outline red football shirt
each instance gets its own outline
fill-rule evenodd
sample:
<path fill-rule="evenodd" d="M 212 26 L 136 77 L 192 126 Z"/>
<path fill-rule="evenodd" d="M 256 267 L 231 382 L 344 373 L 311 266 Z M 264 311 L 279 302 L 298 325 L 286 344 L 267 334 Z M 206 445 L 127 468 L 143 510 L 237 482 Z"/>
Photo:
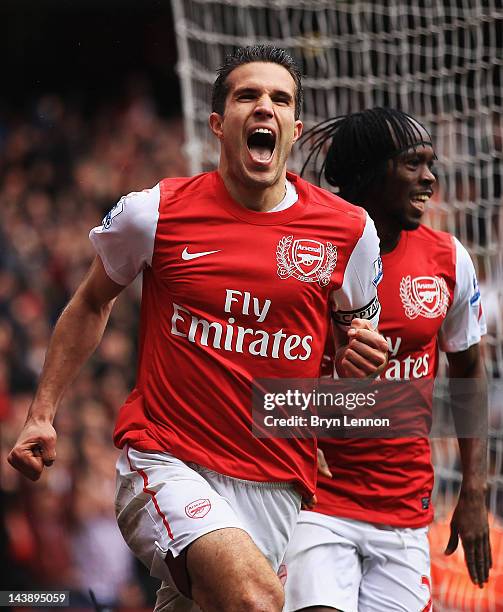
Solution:
<path fill-rule="evenodd" d="M 354 311 L 360 309 L 376 324 L 379 310 L 375 284 L 375 262 L 378 257 L 378 241 L 375 229 L 366 212 L 289 173 L 287 186 L 295 195 L 295 203 L 276 212 L 260 213 L 244 208 L 231 199 L 218 172 L 181 179 L 164 179 L 155 188 L 124 197 L 89 235 L 111 279 L 126 286 L 143 269 L 140 352 L 136 386 L 119 412 L 114 437 L 117 447 L 128 444 L 139 450 L 167 451 L 182 460 L 194 462 L 227 475 L 248 480 L 294 482 L 303 493 L 313 494 L 316 475 L 315 441 L 297 439 L 258 439 L 251 434 L 251 381 L 256 378 L 315 378 L 318 374 L 331 311 Z"/>
<path fill-rule="evenodd" d="M 383 377 L 391 380 L 433 378 L 437 372 L 439 347 L 446 352 L 461 352 L 480 340 L 486 329 L 481 310 L 478 286 L 472 262 L 465 248 L 451 235 L 422 226 L 414 231 L 402 232 L 399 244 L 391 253 L 382 256 L 383 279 L 377 290 L 382 308 L 378 330 L 387 338 L 390 352 L 390 360 Z M 333 475 L 333 480 L 320 476 L 317 493 L 318 503 L 315 510 L 321 513 L 399 527 L 421 527 L 433 520 L 431 498 L 433 479 L 429 442 L 426 438 L 362 439 L 319 440 Z M 432 410 L 428 404 L 417 409 Z"/>

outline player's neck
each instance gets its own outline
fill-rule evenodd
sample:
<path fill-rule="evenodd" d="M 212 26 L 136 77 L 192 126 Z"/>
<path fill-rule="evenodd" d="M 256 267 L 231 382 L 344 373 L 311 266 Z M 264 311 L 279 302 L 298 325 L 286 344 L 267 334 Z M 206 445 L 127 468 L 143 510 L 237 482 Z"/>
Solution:
<path fill-rule="evenodd" d="M 219 167 L 219 172 L 226 188 L 233 200 L 239 204 L 251 210 L 258 212 L 266 212 L 272 209 L 281 202 L 285 196 L 286 188 L 286 170 L 285 176 L 280 178 L 275 184 L 266 187 L 246 185 L 241 181 L 235 180 L 228 172 L 224 172 Z"/>
<path fill-rule="evenodd" d="M 380 242 L 380 251 L 381 255 L 383 255 L 391 252 L 397 247 L 400 240 L 401 232 L 380 230 L 380 229 L 376 227 Z"/>
<path fill-rule="evenodd" d="M 373 200 L 369 201 L 363 201 L 362 205 L 367 211 L 374 222 L 380 242 L 380 253 L 383 255 L 391 252 L 398 246 L 403 228 L 389 216 L 385 211 L 384 215 L 381 209 L 375 206 Z"/>
<path fill-rule="evenodd" d="M 402 230 L 398 225 L 390 221 L 389 217 L 382 218 L 379 214 L 375 214 L 372 218 L 373 218 L 378 236 L 380 241 L 380 253 L 383 255 L 392 252 L 397 246 L 400 240 Z M 372 213 L 370 213 L 371 217 Z"/>

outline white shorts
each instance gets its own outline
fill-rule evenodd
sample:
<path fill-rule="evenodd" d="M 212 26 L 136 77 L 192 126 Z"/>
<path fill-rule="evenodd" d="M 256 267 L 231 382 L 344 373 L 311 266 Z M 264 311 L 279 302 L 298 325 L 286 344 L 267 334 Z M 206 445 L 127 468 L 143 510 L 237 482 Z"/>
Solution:
<path fill-rule="evenodd" d="M 165 559 L 169 551 L 174 558 L 181 554 L 188 545 L 205 534 L 223 528 L 238 528 L 246 531 L 277 572 L 295 527 L 302 499 L 290 483 L 274 483 L 247 481 L 228 477 L 194 464 L 189 465 L 166 453 L 156 452 L 141 452 L 126 446 L 117 461 L 117 484 L 115 506 L 118 525 L 126 542 L 135 554 L 147 567 L 152 575 L 164 581 L 161 591 L 165 600 L 178 598 L 172 589 L 174 582 Z M 188 601 L 164 608 L 158 597 L 157 610 L 165 609 L 182 610 L 191 608 Z"/>
<path fill-rule="evenodd" d="M 348 612 L 425 612 L 431 610 L 431 590 L 429 548 L 426 528 L 410 529 L 394 528 L 348 519 L 324 515 L 314 512 L 302 511 L 285 558 L 287 572 L 285 612 L 291 612 L 312 606 L 325 606 Z"/>

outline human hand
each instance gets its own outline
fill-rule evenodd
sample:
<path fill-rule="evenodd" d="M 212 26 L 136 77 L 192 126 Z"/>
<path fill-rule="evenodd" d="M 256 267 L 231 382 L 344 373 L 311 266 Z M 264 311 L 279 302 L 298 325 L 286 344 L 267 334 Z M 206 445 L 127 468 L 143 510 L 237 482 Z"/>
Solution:
<path fill-rule="evenodd" d="M 324 455 L 323 451 L 319 448 L 317 450 L 317 458 L 318 472 L 329 478 L 332 478 L 332 474 L 330 470 L 327 462 Z"/>
<path fill-rule="evenodd" d="M 482 489 L 481 491 L 470 493 L 462 491 L 452 517 L 450 537 L 444 555 L 451 555 L 457 548 L 460 537 L 464 549 L 466 565 L 472 582 L 482 588 L 489 578 L 489 572 L 492 565 L 492 559 L 487 512 L 484 493 Z"/>
<path fill-rule="evenodd" d="M 28 419 L 7 459 L 11 466 L 33 481 L 39 480 L 44 467 L 48 467 L 52 465 L 56 457 L 56 441 L 57 437 L 55 429 L 49 421 L 35 421 Z"/>
<path fill-rule="evenodd" d="M 361 378 L 377 376 L 385 369 L 388 361 L 388 345 L 385 339 L 372 325 L 368 320 L 354 318 L 348 331 L 348 343 L 336 351 L 335 363 L 339 376 L 347 378 Z"/>
<path fill-rule="evenodd" d="M 317 503 L 317 499 L 316 495 L 311 496 L 313 497 L 308 498 L 306 497 L 302 498 L 301 506 L 301 510 L 313 510 L 314 507 Z"/>
<path fill-rule="evenodd" d="M 317 458 L 318 472 L 328 477 L 328 478 L 332 478 L 332 473 L 331 473 L 322 450 L 318 448 L 317 451 Z M 306 498 L 306 497 L 302 499 L 301 508 L 303 510 L 312 510 L 317 503 L 317 498 L 315 494 L 310 498 Z"/>

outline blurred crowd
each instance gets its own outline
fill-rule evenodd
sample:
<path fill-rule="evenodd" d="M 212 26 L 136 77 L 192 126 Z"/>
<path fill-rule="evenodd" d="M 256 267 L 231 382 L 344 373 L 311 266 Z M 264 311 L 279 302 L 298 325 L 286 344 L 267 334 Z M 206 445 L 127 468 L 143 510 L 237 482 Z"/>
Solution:
<path fill-rule="evenodd" d="M 59 315 L 95 256 L 87 235 L 123 194 L 155 185 L 161 177 L 187 175 L 182 152 L 183 131 L 181 118 L 167 119 L 160 115 L 151 97 L 140 87 L 119 104 L 105 104 L 91 114 L 58 96 L 44 96 L 35 103 L 31 115 L 11 113 L 0 120 L 0 559 L 2 589 L 71 589 L 73 606 L 90 606 L 89 588 L 102 606 L 139 610 L 151 608 L 157 584 L 131 555 L 118 531 L 114 516 L 115 462 L 118 454 L 111 439 L 116 412 L 132 387 L 135 374 L 137 324 L 141 287 L 140 280 L 125 290 L 117 300 L 100 347 L 66 395 L 56 418 L 58 436 L 57 461 L 36 484 L 30 483 L 7 465 L 6 457 L 20 431 L 41 369 L 49 337 Z M 491 456 L 491 474 L 499 494 L 503 464 L 503 446 L 498 439 Z M 459 472 L 459 460 L 455 447 L 436 444 L 436 458 L 445 453 L 441 463 Z M 498 306 L 487 308 L 491 326 L 502 321 Z M 500 568 L 503 564 L 503 544 L 498 544 L 497 561 Z M 503 499 L 493 499 L 492 508 L 503 511 Z M 452 507 L 456 490 L 446 504 L 438 503 L 439 508 Z M 436 550 L 440 556 L 444 535 L 442 531 Z M 441 557 L 438 566 L 445 575 L 445 558 Z M 459 573 L 466 579 L 462 558 Z M 502 337 L 494 327 L 493 336 Z M 503 542 L 502 530 L 497 537 Z"/>
<path fill-rule="evenodd" d="M 23 424 L 41 367 L 52 327 L 95 256 L 88 235 L 122 194 L 152 186 L 162 177 L 185 175 L 181 118 L 162 119 L 151 98 L 141 90 L 119 105 L 105 105 L 89 117 L 82 109 L 56 96 L 45 96 L 36 102 L 31 117 L 11 115 L 0 120 L 0 391 L 1 459 L 0 505 L 3 515 L 0 542 L 3 589 L 71 588 L 73 605 L 86 604 L 91 588 L 99 604 L 126 606 L 138 610 L 151 604 L 157 587 L 132 558 L 116 526 L 113 509 L 116 450 L 110 440 L 116 413 L 134 382 L 138 310 L 141 286 L 133 283 L 118 299 L 99 349 L 66 395 L 55 422 L 58 434 L 57 461 L 34 486 L 6 464 L 6 457 Z"/>

